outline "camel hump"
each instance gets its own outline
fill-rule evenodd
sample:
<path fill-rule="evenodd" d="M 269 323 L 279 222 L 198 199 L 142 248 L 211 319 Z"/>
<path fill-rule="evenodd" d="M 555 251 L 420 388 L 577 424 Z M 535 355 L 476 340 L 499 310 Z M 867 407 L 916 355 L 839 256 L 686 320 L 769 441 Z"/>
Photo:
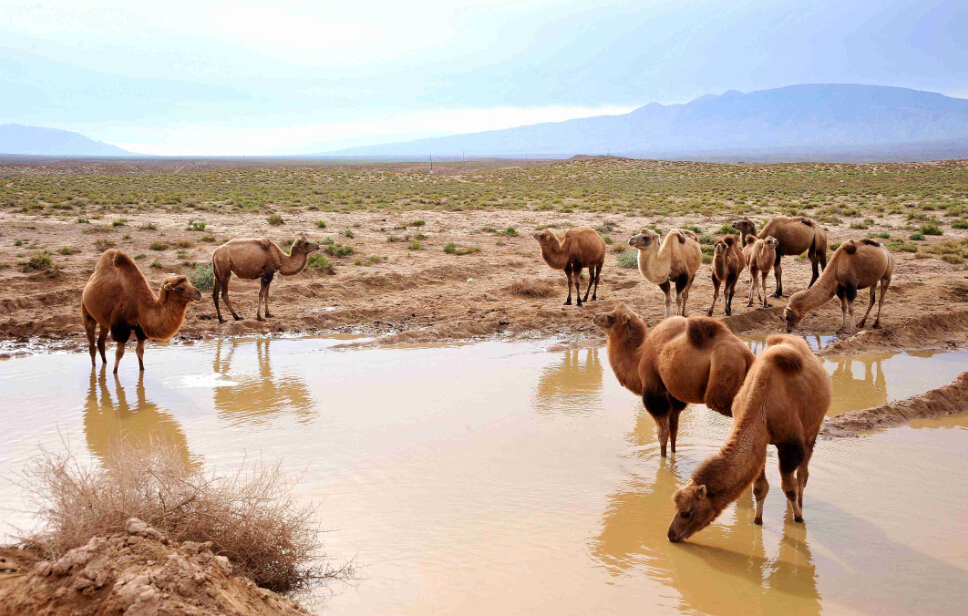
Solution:
<path fill-rule="evenodd" d="M 732 235 L 728 235 L 723 238 L 724 243 L 728 246 L 731 247 L 735 245 L 736 241 L 736 237 Z"/>
<path fill-rule="evenodd" d="M 115 250 L 112 263 L 114 267 L 121 269 L 129 269 L 138 270 L 137 266 L 131 258 L 127 254 L 120 250 Z"/>
<path fill-rule="evenodd" d="M 267 239 L 264 238 L 259 240 L 259 244 L 261 249 L 264 250 L 269 250 L 271 242 Z"/>
<path fill-rule="evenodd" d="M 862 242 L 863 244 L 875 247 L 880 247 L 881 243 L 877 241 L 870 239 L 863 239 Z"/>
<path fill-rule="evenodd" d="M 773 364 L 783 371 L 789 373 L 798 373 L 803 367 L 803 362 L 799 351 L 791 347 L 784 345 L 778 345 L 770 348 L 771 352 L 769 357 Z"/>
<path fill-rule="evenodd" d="M 814 222 L 810 219 L 801 217 L 799 220 L 800 223 L 810 227 L 814 227 Z"/>
<path fill-rule="evenodd" d="M 757 241 L 757 237 L 753 235 L 747 235 L 746 239 L 745 241 L 747 246 L 753 245 Z"/>
<path fill-rule="evenodd" d="M 847 240 L 842 245 L 846 254 L 855 254 L 857 250 L 857 246 L 854 240 Z"/>
<path fill-rule="evenodd" d="M 716 337 L 720 326 L 719 322 L 712 319 L 689 319 L 687 325 L 687 335 L 690 342 L 696 348 L 703 348 Z"/>

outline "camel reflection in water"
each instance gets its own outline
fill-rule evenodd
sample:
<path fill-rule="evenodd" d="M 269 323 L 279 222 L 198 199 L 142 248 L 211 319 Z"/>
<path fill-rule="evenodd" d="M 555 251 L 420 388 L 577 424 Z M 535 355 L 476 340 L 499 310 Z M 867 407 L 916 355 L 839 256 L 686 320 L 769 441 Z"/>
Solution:
<path fill-rule="evenodd" d="M 540 375 L 535 394 L 534 407 L 540 412 L 579 412 L 599 406 L 603 383 L 603 370 L 599 354 L 605 351 L 596 347 L 589 349 L 573 349 L 561 353 L 561 361 L 546 367 Z"/>
<path fill-rule="evenodd" d="M 292 412 L 300 422 L 310 422 L 316 414 L 308 388 L 303 380 L 295 376 L 274 374 L 271 367 L 270 354 L 271 339 L 261 339 L 254 342 L 232 339 L 223 341 L 218 339 L 213 366 L 214 372 L 220 374 L 234 384 L 214 387 L 214 404 L 221 418 L 240 423 L 265 423 L 285 412 Z M 254 344 L 256 349 L 257 373 L 232 373 L 233 357 L 240 346 Z"/>
<path fill-rule="evenodd" d="M 178 421 L 169 413 L 146 399 L 143 372 L 139 374 L 134 405 L 129 402 L 127 393 L 116 374 L 112 375 L 117 401 L 113 398 L 107 383 L 105 366 L 101 366 L 100 372 L 91 371 L 89 388 L 83 412 L 84 429 L 89 450 L 102 462 L 107 462 L 111 452 L 123 439 L 126 444 L 135 447 L 143 447 L 160 442 L 173 447 L 186 469 L 199 462 L 190 453 L 186 437 Z"/>
<path fill-rule="evenodd" d="M 673 588 L 680 596 L 679 608 L 700 613 L 721 614 L 773 614 L 777 613 L 820 614 L 821 608 L 815 566 L 806 539 L 806 526 L 788 523 L 766 532 L 768 537 L 780 543 L 775 556 L 768 556 L 764 544 L 764 529 L 753 524 L 755 512 L 750 489 L 737 502 L 734 519 L 730 520 L 729 510 L 715 523 L 682 545 L 668 542 L 667 531 L 674 510 L 671 500 L 674 491 L 688 481 L 688 472 L 667 459 L 657 460 L 650 456 L 649 465 L 657 465 L 655 479 L 637 478 L 628 480 L 623 490 L 609 496 L 600 534 L 590 542 L 591 553 L 613 577 L 644 570 L 653 579 Z M 655 442 L 654 423 L 647 413 L 641 412 L 629 442 L 639 453 L 651 452 Z M 784 518 L 792 519 L 788 510 Z"/>
<path fill-rule="evenodd" d="M 882 362 L 893 357 L 896 353 L 871 353 L 852 358 L 838 358 L 831 361 L 837 365 L 831 375 L 834 395 L 827 416 L 835 416 L 850 411 L 868 408 L 888 403 L 887 383 L 883 369 Z M 862 379 L 854 378 L 853 368 L 855 362 L 863 366 L 864 374 Z"/>

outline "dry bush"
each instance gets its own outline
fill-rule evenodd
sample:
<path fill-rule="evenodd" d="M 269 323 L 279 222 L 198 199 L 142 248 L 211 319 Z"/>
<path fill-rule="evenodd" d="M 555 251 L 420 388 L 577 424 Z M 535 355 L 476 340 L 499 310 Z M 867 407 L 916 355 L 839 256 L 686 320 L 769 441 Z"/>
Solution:
<path fill-rule="evenodd" d="M 137 445 L 122 440 L 100 464 L 79 462 L 72 453 L 57 454 L 44 450 L 27 464 L 22 482 L 40 525 L 35 532 L 20 535 L 21 542 L 38 547 L 51 559 L 87 543 L 91 537 L 124 531 L 125 521 L 134 516 L 165 533 L 174 541 L 212 542 L 212 551 L 230 559 L 238 572 L 262 587 L 282 593 L 327 580 L 349 580 L 353 574 L 352 563 L 333 569 L 326 562 L 322 549 L 321 532 L 315 521 L 315 506 L 298 503 L 293 496 L 294 483 L 277 464 L 245 463 L 231 475 L 218 475 L 197 465 L 186 466 L 175 447 L 158 441 Z"/>
<path fill-rule="evenodd" d="M 511 284 L 508 289 L 512 294 L 525 297 L 540 298 L 550 297 L 556 293 L 555 285 L 551 281 L 540 279 L 535 279 L 531 280 L 526 279 L 522 280 L 518 280 Z"/>

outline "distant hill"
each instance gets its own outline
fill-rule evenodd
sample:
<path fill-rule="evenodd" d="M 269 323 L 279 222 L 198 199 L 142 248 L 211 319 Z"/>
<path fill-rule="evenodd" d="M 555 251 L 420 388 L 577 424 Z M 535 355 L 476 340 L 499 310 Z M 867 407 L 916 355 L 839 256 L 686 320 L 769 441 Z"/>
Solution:
<path fill-rule="evenodd" d="M 56 129 L 15 124 L 0 125 L 0 154 L 16 155 L 111 157 L 130 156 L 133 154 L 116 146 L 94 140 L 74 132 Z"/>
<path fill-rule="evenodd" d="M 422 158 L 456 156 L 527 156 L 567 157 L 577 154 L 614 154 L 640 157 L 741 160 L 747 157 L 765 157 L 774 160 L 805 160 L 817 157 L 869 160 L 923 159 L 929 153 L 943 152 L 954 157 L 968 156 L 968 100 L 904 88 L 877 86 L 824 84 L 791 86 L 747 93 L 732 90 L 718 96 L 707 95 L 684 104 L 664 105 L 653 102 L 624 115 L 593 117 L 562 122 L 523 126 L 509 129 L 339 150 L 327 155 Z"/>

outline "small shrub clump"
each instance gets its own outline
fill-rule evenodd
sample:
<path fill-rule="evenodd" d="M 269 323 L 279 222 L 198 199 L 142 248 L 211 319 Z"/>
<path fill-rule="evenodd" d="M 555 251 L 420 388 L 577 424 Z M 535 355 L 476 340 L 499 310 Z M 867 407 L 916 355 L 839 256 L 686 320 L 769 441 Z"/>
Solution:
<path fill-rule="evenodd" d="M 617 261 L 619 266 L 625 268 L 633 268 L 638 266 L 638 251 L 635 249 L 626 249 L 617 255 Z"/>
<path fill-rule="evenodd" d="M 481 250 L 479 246 L 461 246 L 454 242 L 449 242 L 444 246 L 443 250 L 446 254 L 457 255 L 465 255 L 477 252 Z"/>
<path fill-rule="evenodd" d="M 149 245 L 149 249 L 157 251 L 163 251 L 168 249 L 169 247 L 167 243 L 162 241 L 156 241 L 152 241 Z"/>
<path fill-rule="evenodd" d="M 315 269 L 321 273 L 329 275 L 335 274 L 335 270 L 331 261 L 326 256 L 321 253 L 314 253 L 308 256 L 307 266 Z"/>
<path fill-rule="evenodd" d="M 202 291 L 213 289 L 215 281 L 213 269 L 211 265 L 205 265 L 192 268 L 188 273 L 188 278 L 192 285 Z"/>
<path fill-rule="evenodd" d="M 284 221 L 281 215 L 277 214 L 272 214 L 267 218 L 267 222 L 271 225 L 276 226 L 284 225 Z"/>

